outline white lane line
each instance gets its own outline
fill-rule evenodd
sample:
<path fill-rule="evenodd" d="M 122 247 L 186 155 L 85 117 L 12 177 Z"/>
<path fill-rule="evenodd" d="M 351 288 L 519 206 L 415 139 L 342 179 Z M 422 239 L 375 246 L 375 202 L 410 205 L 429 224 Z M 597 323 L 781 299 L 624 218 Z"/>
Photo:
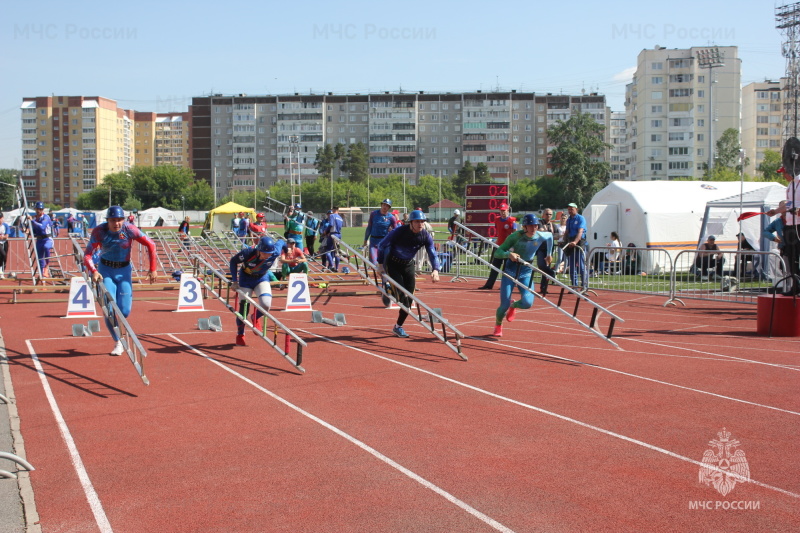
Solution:
<path fill-rule="evenodd" d="M 774 363 L 765 362 L 727 355 L 699 350 L 691 348 L 685 348 L 662 343 L 637 339 L 622 337 L 617 337 L 620 339 L 632 342 L 637 342 L 650 345 L 670 348 L 692 352 L 705 355 L 710 355 L 723 358 L 755 364 L 768 366 L 796 371 L 800 371 L 800 368 L 795 368 L 794 366 Z"/>
<path fill-rule="evenodd" d="M 376 458 L 402 473 L 428 489 L 438 494 L 447 500 L 498 531 L 512 533 L 512 530 L 462 501 L 446 491 L 408 469 L 352 436 L 288 401 L 190 345 L 171 334 L 169 336 L 192 351 L 242 380 L 293 410 L 326 428 L 367 452 Z"/>
<path fill-rule="evenodd" d="M 63 439 L 66 445 L 74 468 L 77 474 L 98 527 L 102 533 L 111 533 L 113 530 L 87 472 L 77 448 L 51 389 L 45 372 L 29 339 L 25 341 L 38 374 L 47 398 Z"/>
<path fill-rule="evenodd" d="M 640 375 L 630 373 L 606 367 L 600 365 L 562 357 L 543 352 L 485 340 L 473 338 L 476 340 L 482 340 L 498 346 L 504 346 L 525 352 L 548 357 L 589 367 L 655 383 L 663 385 L 723 399 L 794 415 L 800 416 L 800 412 L 788 410 L 773 406 L 762 404 L 703 390 L 680 385 Z M 705 358 L 714 362 L 720 359 L 712 358 Z M 727 363 L 730 361 L 723 361 Z"/>
<path fill-rule="evenodd" d="M 490 397 L 516 405 L 601 433 L 683 461 L 701 467 L 709 467 L 703 463 L 651 444 L 565 416 L 554 412 L 503 396 L 457 380 L 380 355 L 319 335 L 305 331 L 307 333 L 327 341 L 371 356 L 433 377 L 486 395 Z M 787 490 L 764 483 L 751 478 L 747 481 L 753 484 L 776 492 L 800 499 L 800 495 Z M 731 473 L 716 469 L 720 472 L 731 475 Z"/>

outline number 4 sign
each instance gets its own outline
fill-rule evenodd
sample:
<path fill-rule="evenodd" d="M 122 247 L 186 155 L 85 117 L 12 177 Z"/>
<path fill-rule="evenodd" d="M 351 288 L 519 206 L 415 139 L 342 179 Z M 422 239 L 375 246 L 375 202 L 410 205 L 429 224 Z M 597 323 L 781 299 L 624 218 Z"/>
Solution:
<path fill-rule="evenodd" d="M 69 318 L 78 317 L 82 318 L 87 317 L 94 317 L 98 316 L 96 312 L 94 294 L 90 289 L 87 280 L 81 276 L 75 276 L 71 278 L 67 315 L 63 318 Z"/>
<path fill-rule="evenodd" d="M 294 273 L 289 275 L 289 284 L 287 300 L 285 311 L 308 311 L 312 310 L 307 274 L 298 273 Z"/>
<path fill-rule="evenodd" d="M 186 273 L 182 273 L 180 279 L 180 286 L 178 306 L 176 312 L 204 311 L 204 304 L 202 296 L 200 292 L 200 285 L 196 278 L 191 274 Z"/>

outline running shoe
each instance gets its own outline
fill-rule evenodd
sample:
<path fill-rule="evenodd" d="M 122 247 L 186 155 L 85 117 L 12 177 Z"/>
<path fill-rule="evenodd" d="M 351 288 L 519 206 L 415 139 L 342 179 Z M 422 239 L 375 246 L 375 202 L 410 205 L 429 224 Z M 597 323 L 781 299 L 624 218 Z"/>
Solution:
<path fill-rule="evenodd" d="M 502 337 L 502 326 L 500 325 L 495 325 L 494 328 L 492 335 L 493 336 L 498 337 Z"/>
<path fill-rule="evenodd" d="M 395 336 L 402 338 L 407 338 L 410 336 L 404 331 L 403 327 L 395 325 L 392 331 Z"/>
<path fill-rule="evenodd" d="M 513 307 L 513 303 L 512 301 L 512 305 L 508 310 L 506 315 L 506 319 L 509 323 L 510 322 L 514 321 L 517 310 L 517 308 Z"/>
<path fill-rule="evenodd" d="M 247 346 L 246 342 L 245 341 L 245 336 L 243 335 L 237 335 L 236 338 L 236 345 L 241 346 Z"/>
<path fill-rule="evenodd" d="M 118 356 L 123 354 L 124 350 L 124 348 L 122 342 L 118 340 L 110 353 L 111 356 Z"/>

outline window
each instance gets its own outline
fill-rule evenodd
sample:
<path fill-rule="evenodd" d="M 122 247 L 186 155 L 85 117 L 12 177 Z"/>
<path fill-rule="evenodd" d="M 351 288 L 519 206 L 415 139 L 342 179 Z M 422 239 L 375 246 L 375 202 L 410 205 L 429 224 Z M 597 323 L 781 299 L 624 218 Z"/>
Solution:
<path fill-rule="evenodd" d="M 669 155 L 688 155 L 689 151 L 689 147 L 670 147 L 669 150 Z"/>
<path fill-rule="evenodd" d="M 661 105 L 655 105 L 651 106 L 651 112 L 654 113 L 662 113 L 663 111 L 663 106 Z"/>
<path fill-rule="evenodd" d="M 661 100 L 663 97 L 663 93 L 660 91 L 653 91 L 651 94 L 651 99 L 654 100 Z"/>
<path fill-rule="evenodd" d="M 661 171 L 662 169 L 662 163 L 650 163 L 650 170 L 653 171 Z"/>
<path fill-rule="evenodd" d="M 652 76 L 651 83 L 654 84 L 662 84 L 663 82 L 663 77 L 659 76 L 654 76 L 653 78 Z"/>
<path fill-rule="evenodd" d="M 664 127 L 663 126 L 663 121 L 661 120 L 656 120 L 658 119 L 654 120 L 651 120 L 651 127 L 658 128 Z"/>
<path fill-rule="evenodd" d="M 662 135 L 660 134 L 652 134 L 651 137 L 651 142 L 661 142 L 662 140 Z"/>

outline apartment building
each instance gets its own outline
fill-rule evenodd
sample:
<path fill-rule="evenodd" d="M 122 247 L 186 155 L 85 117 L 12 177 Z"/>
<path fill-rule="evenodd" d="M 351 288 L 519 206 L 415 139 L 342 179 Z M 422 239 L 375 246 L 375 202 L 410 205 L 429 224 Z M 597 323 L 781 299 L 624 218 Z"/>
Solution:
<path fill-rule="evenodd" d="M 189 114 L 166 114 L 140 113 L 118 107 L 116 101 L 98 96 L 54 96 L 24 98 L 21 107 L 21 122 L 23 166 L 22 174 L 27 194 L 33 199 L 65 206 L 74 206 L 78 195 L 94 189 L 107 174 L 128 170 L 135 165 L 176 164 L 187 167 L 191 128 L 182 126 Z M 170 155 L 157 153 L 163 142 L 169 147 Z"/>
<path fill-rule="evenodd" d="M 611 145 L 609 161 L 611 169 L 610 180 L 628 180 L 629 176 L 627 166 L 629 159 L 629 147 L 627 135 L 627 122 L 625 112 L 612 112 L 608 110 L 610 118 L 610 122 L 608 134 L 609 143 Z"/>
<path fill-rule="evenodd" d="M 535 106 L 536 96 L 531 93 L 477 91 L 473 93 L 394 93 L 337 95 L 231 96 L 216 95 L 194 98 L 190 109 L 192 128 L 192 166 L 197 176 L 216 184 L 219 196 L 231 189 L 267 188 L 277 181 L 299 176 L 302 181 L 316 179 L 316 150 L 326 144 L 364 144 L 368 147 L 370 174 L 376 176 L 398 174 L 408 176 L 411 184 L 421 175 L 454 175 L 468 160 L 474 165 L 485 163 L 493 177 L 514 180 L 541 176 L 547 173 L 547 144 L 546 127 L 557 120 L 556 115 L 545 111 L 549 103 L 565 103 L 567 112 L 557 114 L 560 119 L 580 111 L 592 113 L 598 121 L 608 126 L 605 97 L 596 94 L 577 96 L 546 96 L 541 101 L 539 118 Z"/>
<path fill-rule="evenodd" d="M 604 141 L 609 143 L 609 136 L 610 114 L 607 108 L 605 96 L 594 93 L 579 96 L 565 95 L 554 95 L 549 93 L 535 96 L 535 144 L 530 146 L 531 150 L 535 149 L 536 154 L 534 168 L 535 176 L 539 177 L 552 174 L 554 169 L 549 165 L 548 154 L 557 146 L 548 139 L 547 130 L 561 121 L 567 121 L 574 115 L 581 113 L 589 113 L 593 119 L 604 127 Z M 608 160 L 611 152 L 607 150 L 604 154 L 596 154 L 595 158 Z M 523 138 L 527 142 L 530 138 L 527 130 Z"/>
<path fill-rule="evenodd" d="M 783 129 L 784 100 L 783 89 L 786 85 L 785 78 L 780 81 L 769 81 L 750 83 L 742 88 L 742 127 L 741 144 L 749 161 L 744 172 L 752 177 L 758 175 L 757 168 L 764 159 L 765 150 L 771 150 L 781 153 L 783 140 Z"/>
<path fill-rule="evenodd" d="M 694 47 L 687 49 L 668 49 L 661 47 L 640 52 L 633 80 L 626 88 L 626 115 L 631 154 L 628 170 L 631 180 L 663 180 L 702 176 L 706 164 L 713 161 L 715 143 L 727 128 L 740 128 L 741 84 L 741 63 L 736 46 Z"/>

